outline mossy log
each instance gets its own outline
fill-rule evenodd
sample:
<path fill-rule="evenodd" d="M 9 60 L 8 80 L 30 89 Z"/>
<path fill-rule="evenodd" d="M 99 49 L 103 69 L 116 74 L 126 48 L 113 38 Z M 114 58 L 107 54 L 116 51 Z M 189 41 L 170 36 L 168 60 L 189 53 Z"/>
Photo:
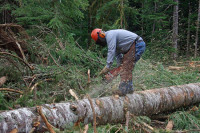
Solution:
<path fill-rule="evenodd" d="M 128 95 L 124 97 L 112 97 L 114 96 L 107 97 L 103 97 L 91 100 L 95 111 L 97 125 L 102 125 L 110 123 L 120 123 L 125 121 L 126 110 L 135 115 L 142 115 L 149 116 L 163 112 L 173 110 L 178 108 L 195 104 L 200 102 L 200 83 L 195 83 L 193 84 L 189 84 L 177 86 L 168 87 L 159 89 L 155 89 L 143 91 L 139 91 Z M 90 103 L 88 99 L 84 99 L 71 102 L 62 103 L 48 104 L 42 105 L 42 111 L 45 115 L 49 123 L 58 128 L 63 129 L 72 127 L 75 123 L 81 122 L 85 124 L 92 123 L 93 121 L 93 112 Z M 7 133 L 14 129 L 18 129 L 18 132 L 29 132 L 36 124 L 35 130 L 41 132 L 46 129 L 44 129 L 44 123 L 40 116 L 38 115 L 36 107 L 30 108 L 21 108 L 16 110 L 6 111 L 0 113 L 0 133 Z"/>

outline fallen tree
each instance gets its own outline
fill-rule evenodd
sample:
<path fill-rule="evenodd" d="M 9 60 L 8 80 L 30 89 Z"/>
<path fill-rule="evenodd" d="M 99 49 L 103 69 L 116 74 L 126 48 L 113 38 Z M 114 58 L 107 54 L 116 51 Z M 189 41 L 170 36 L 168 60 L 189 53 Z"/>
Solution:
<path fill-rule="evenodd" d="M 158 89 L 154 89 L 150 90 L 135 92 L 134 94 L 130 94 L 124 97 L 114 97 L 112 96 L 108 97 L 104 97 L 96 99 L 87 99 L 79 100 L 72 102 L 63 103 L 49 104 L 42 105 L 42 113 L 45 114 L 46 118 L 51 125 L 58 128 L 63 129 L 71 127 L 75 124 L 82 122 L 85 124 L 92 123 L 93 121 L 93 116 L 96 116 L 96 121 L 97 125 L 101 125 L 109 123 L 117 123 L 125 121 L 126 113 L 128 110 L 131 114 L 138 115 L 144 115 L 149 116 L 160 113 L 166 111 L 173 110 L 181 107 L 190 105 L 195 104 L 200 102 L 200 83 L 196 83 L 192 84 L 188 84 L 179 86 L 175 86 Z M 45 124 L 38 112 L 36 107 L 31 108 L 22 108 L 15 110 L 7 111 L 0 113 L 0 133 L 6 133 L 11 131 L 14 129 L 20 132 L 28 132 L 33 129 L 41 132 L 47 129 L 44 128 Z M 93 108 L 91 108 L 91 103 L 92 105 Z"/>

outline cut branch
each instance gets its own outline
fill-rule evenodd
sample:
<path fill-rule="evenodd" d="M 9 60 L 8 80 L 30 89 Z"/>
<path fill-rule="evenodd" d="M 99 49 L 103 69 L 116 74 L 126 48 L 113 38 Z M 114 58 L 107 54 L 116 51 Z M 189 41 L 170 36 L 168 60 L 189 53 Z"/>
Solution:
<path fill-rule="evenodd" d="M 128 110 L 126 113 L 126 120 L 125 127 L 126 131 L 128 131 L 129 119 L 130 119 L 129 116 L 130 115 Z"/>
<path fill-rule="evenodd" d="M 20 51 L 23 58 L 24 62 L 27 62 L 24 52 L 22 49 L 20 44 L 16 41 L 16 43 Z"/>
<path fill-rule="evenodd" d="M 18 130 L 17 129 L 13 129 L 10 133 L 18 133 Z"/>
<path fill-rule="evenodd" d="M 168 131 L 172 131 L 173 127 L 173 121 L 171 120 L 169 121 L 168 122 L 168 123 L 166 127 L 167 132 Z"/>
<path fill-rule="evenodd" d="M 104 125 L 110 123 L 121 123 L 126 121 L 124 106 L 126 105 L 128 110 L 130 114 L 139 115 L 151 116 L 155 114 L 177 109 L 178 108 L 195 104 L 200 102 L 200 83 L 193 83 L 179 86 L 175 86 L 158 89 L 149 90 L 136 92 L 132 94 L 129 94 L 124 97 L 114 98 L 113 96 L 94 99 L 91 99 L 94 110 L 92 110 L 91 105 L 88 99 L 84 99 L 71 102 L 51 104 L 47 104 L 43 105 L 42 111 L 45 115 L 48 121 L 52 126 L 57 127 L 61 129 L 71 128 L 74 123 L 81 122 L 84 124 L 88 124 L 94 122 L 93 112 L 95 111 L 97 125 Z M 0 133 L 9 132 L 16 128 L 18 129 L 18 132 L 29 132 L 33 127 L 34 120 L 37 118 L 36 107 L 30 108 L 20 108 L 16 110 L 1 112 L 0 115 L 1 120 L 0 123 Z M 38 132 L 42 131 L 44 123 L 43 121 L 40 121 L 41 124 L 35 129 L 37 133 Z M 128 104 L 126 104 L 128 100 Z"/>
<path fill-rule="evenodd" d="M 97 133 L 96 126 L 96 115 L 94 107 L 91 99 L 89 95 L 87 96 L 92 109 L 93 115 L 93 123 L 94 133 Z"/>
<path fill-rule="evenodd" d="M 70 88 L 69 92 L 76 100 L 80 100 L 79 99 L 76 93 L 71 89 Z"/>
<path fill-rule="evenodd" d="M 38 105 L 37 110 L 39 114 L 42 118 L 43 120 L 46 125 L 46 126 L 48 129 L 50 133 L 56 133 L 53 129 L 52 125 L 48 122 L 45 116 L 42 112 L 42 108 L 43 107 L 39 106 Z"/>
<path fill-rule="evenodd" d="M 8 88 L 0 88 L 0 91 L 7 91 L 14 92 L 22 94 L 24 93 L 21 91 L 16 90 Z"/>
<path fill-rule="evenodd" d="M 83 133 L 87 133 L 89 128 L 88 124 L 86 125 L 85 125 Z"/>
<path fill-rule="evenodd" d="M 7 76 L 4 76 L 0 78 L 0 87 L 5 83 L 7 78 L 5 77 Z"/>

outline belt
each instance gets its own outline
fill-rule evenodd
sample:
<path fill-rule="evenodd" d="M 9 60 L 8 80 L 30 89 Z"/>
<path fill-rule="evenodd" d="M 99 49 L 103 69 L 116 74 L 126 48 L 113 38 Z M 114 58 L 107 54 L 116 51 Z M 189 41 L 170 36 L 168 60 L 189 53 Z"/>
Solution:
<path fill-rule="evenodd" d="M 137 36 L 136 40 L 135 38 L 135 42 L 137 42 L 139 40 L 140 36 Z"/>
<path fill-rule="evenodd" d="M 137 36 L 137 37 L 134 42 L 137 43 L 143 42 L 143 40 L 139 40 L 140 36 Z"/>
<path fill-rule="evenodd" d="M 136 43 L 144 42 L 142 41 L 144 40 L 140 40 L 136 41 Z"/>

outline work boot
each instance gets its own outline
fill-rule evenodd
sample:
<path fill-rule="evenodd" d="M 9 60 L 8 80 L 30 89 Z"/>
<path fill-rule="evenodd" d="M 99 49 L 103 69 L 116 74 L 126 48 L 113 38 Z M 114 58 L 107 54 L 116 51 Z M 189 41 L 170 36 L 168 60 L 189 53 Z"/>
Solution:
<path fill-rule="evenodd" d="M 120 90 L 122 94 L 126 95 L 127 94 L 133 93 L 134 91 L 133 87 L 133 83 L 132 80 L 128 80 L 130 81 L 122 81 L 119 86 L 119 90 Z"/>

